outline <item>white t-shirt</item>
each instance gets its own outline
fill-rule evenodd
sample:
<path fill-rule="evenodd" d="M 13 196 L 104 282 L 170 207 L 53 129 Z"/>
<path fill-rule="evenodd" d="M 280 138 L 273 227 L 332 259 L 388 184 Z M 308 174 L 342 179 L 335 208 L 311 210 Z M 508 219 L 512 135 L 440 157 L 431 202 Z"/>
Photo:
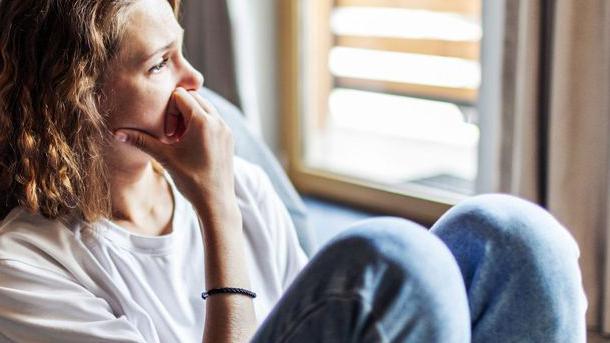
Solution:
<path fill-rule="evenodd" d="M 205 306 L 201 293 L 205 288 L 203 243 L 196 212 L 169 180 L 175 201 L 172 233 L 161 236 L 146 236 L 135 234 L 105 219 L 91 226 L 80 223 L 66 226 L 18 208 L 13 209 L 0 224 L 0 342 L 173 342 L 202 342 Z M 256 318 L 260 324 L 307 261 L 298 241 L 288 213 L 263 169 L 236 156 L 234 165 L 236 193 L 243 220 L 248 267 L 252 288 L 258 295 L 254 300 Z"/>

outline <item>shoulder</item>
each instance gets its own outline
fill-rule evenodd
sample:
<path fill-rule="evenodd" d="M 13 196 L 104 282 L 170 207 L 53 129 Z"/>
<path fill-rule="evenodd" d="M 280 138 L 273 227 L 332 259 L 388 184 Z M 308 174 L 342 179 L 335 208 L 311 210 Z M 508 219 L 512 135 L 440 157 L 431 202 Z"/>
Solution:
<path fill-rule="evenodd" d="M 14 208 L 0 223 L 0 262 L 23 265 L 49 271 L 63 276 L 70 277 L 69 266 L 77 263 L 77 252 L 83 249 L 80 239 L 75 236 L 76 228 L 69 228 L 59 221 L 48 219 L 39 214 L 31 213 L 21 208 Z"/>

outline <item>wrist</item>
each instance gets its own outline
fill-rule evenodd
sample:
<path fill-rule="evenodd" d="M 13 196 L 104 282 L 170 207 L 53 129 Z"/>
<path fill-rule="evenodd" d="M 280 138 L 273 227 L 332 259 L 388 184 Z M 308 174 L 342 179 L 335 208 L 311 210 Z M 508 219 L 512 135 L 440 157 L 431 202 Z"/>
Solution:
<path fill-rule="evenodd" d="M 241 212 L 238 205 L 236 201 L 232 202 L 219 201 L 217 202 L 209 202 L 201 204 L 196 207 L 197 212 L 201 217 L 204 222 L 208 221 L 229 222 L 241 222 Z"/>
<path fill-rule="evenodd" d="M 203 231 L 208 235 L 213 235 L 216 233 L 229 233 L 242 232 L 242 215 L 236 202 L 231 203 L 221 202 L 215 202 L 213 203 L 207 202 L 194 206 L 197 213 L 201 221 Z"/>

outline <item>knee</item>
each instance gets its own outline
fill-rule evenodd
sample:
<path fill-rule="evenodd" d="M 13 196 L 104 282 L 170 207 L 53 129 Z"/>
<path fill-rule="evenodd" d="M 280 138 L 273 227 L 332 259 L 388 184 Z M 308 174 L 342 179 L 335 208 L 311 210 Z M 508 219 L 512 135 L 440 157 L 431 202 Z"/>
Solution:
<path fill-rule="evenodd" d="M 362 329 L 350 330 L 357 333 L 364 329 L 379 333 L 378 337 L 425 337 L 428 342 L 468 341 L 470 331 L 467 297 L 459 269 L 450 252 L 439 239 L 417 224 L 403 219 L 391 217 L 380 217 L 357 222 L 318 251 L 293 285 L 298 285 L 298 289 L 289 290 L 287 294 L 300 294 L 295 298 L 288 300 L 296 308 L 317 308 L 326 313 L 331 320 L 345 321 Z"/>
<path fill-rule="evenodd" d="M 408 220 L 396 217 L 376 217 L 354 223 L 332 241 L 329 245 L 331 249 L 354 252 L 348 257 L 351 261 L 356 255 L 367 261 L 383 261 L 409 268 L 406 264 L 410 264 L 413 260 L 432 258 L 436 256 L 447 257 L 448 250 L 438 238 L 430 234 L 427 229 L 416 223 Z"/>
<path fill-rule="evenodd" d="M 343 293 L 357 293 L 369 301 L 372 311 L 383 318 L 381 325 L 386 332 L 397 332 L 405 328 L 401 321 L 413 318 L 409 325 L 414 329 L 436 335 L 442 332 L 451 332 L 452 337 L 467 337 L 467 332 L 463 329 L 469 327 L 468 305 L 464 283 L 457 263 L 449 250 L 441 240 L 420 225 L 404 219 L 392 217 L 379 217 L 357 222 L 332 241 L 320 251 L 320 270 L 333 266 L 333 273 L 325 279 L 325 290 L 333 289 Z M 414 313 L 411 318 L 407 313 Z M 448 341 L 443 338 L 437 341 Z"/>
<path fill-rule="evenodd" d="M 511 195 L 499 194 L 486 194 L 469 198 L 451 209 L 437 221 L 431 230 L 448 244 L 461 244 L 465 239 L 479 241 L 490 244 L 498 248 L 502 248 L 513 255 L 533 255 L 543 257 L 559 257 L 564 258 L 569 256 L 578 258 L 579 252 L 577 244 L 571 234 L 548 212 L 538 205 Z"/>
<path fill-rule="evenodd" d="M 525 311 L 545 313 L 537 319 L 550 327 L 559 327 L 571 321 L 576 322 L 583 318 L 587 302 L 582 287 L 582 280 L 578 263 L 579 249 L 573 237 L 551 214 L 537 205 L 513 196 L 497 194 L 490 194 L 473 197 L 453 207 L 434 224 L 432 231 L 442 239 L 456 257 L 465 280 L 467 290 L 476 292 L 481 299 L 473 302 L 475 310 L 474 319 L 478 317 L 486 307 L 483 300 L 497 295 L 496 290 L 500 289 Z"/>
<path fill-rule="evenodd" d="M 458 290 L 453 283 L 463 284 L 457 263 L 449 250 L 439 238 L 429 233 L 427 229 L 413 222 L 398 217 L 378 217 L 357 222 L 330 242 L 327 246 L 320 251 L 321 258 L 333 266 L 346 266 L 342 273 L 360 273 L 364 270 L 374 270 L 379 272 L 388 284 L 400 284 L 407 281 L 423 290 L 430 289 L 439 289 L 440 284 Z"/>

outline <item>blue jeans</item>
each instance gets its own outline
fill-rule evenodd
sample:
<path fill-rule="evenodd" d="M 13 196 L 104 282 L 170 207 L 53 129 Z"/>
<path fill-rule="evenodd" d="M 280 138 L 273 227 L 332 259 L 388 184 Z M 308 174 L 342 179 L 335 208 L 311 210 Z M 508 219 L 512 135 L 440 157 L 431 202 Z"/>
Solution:
<path fill-rule="evenodd" d="M 252 342 L 444 342 L 585 342 L 585 314 L 587 303 L 583 290 L 578 262 L 579 250 L 573 238 L 550 214 L 534 204 L 506 195 L 492 194 L 473 197 L 453 207 L 429 231 L 410 221 L 392 217 L 379 217 L 358 222 L 333 240 L 317 253 L 295 280 L 254 336 Z"/>

